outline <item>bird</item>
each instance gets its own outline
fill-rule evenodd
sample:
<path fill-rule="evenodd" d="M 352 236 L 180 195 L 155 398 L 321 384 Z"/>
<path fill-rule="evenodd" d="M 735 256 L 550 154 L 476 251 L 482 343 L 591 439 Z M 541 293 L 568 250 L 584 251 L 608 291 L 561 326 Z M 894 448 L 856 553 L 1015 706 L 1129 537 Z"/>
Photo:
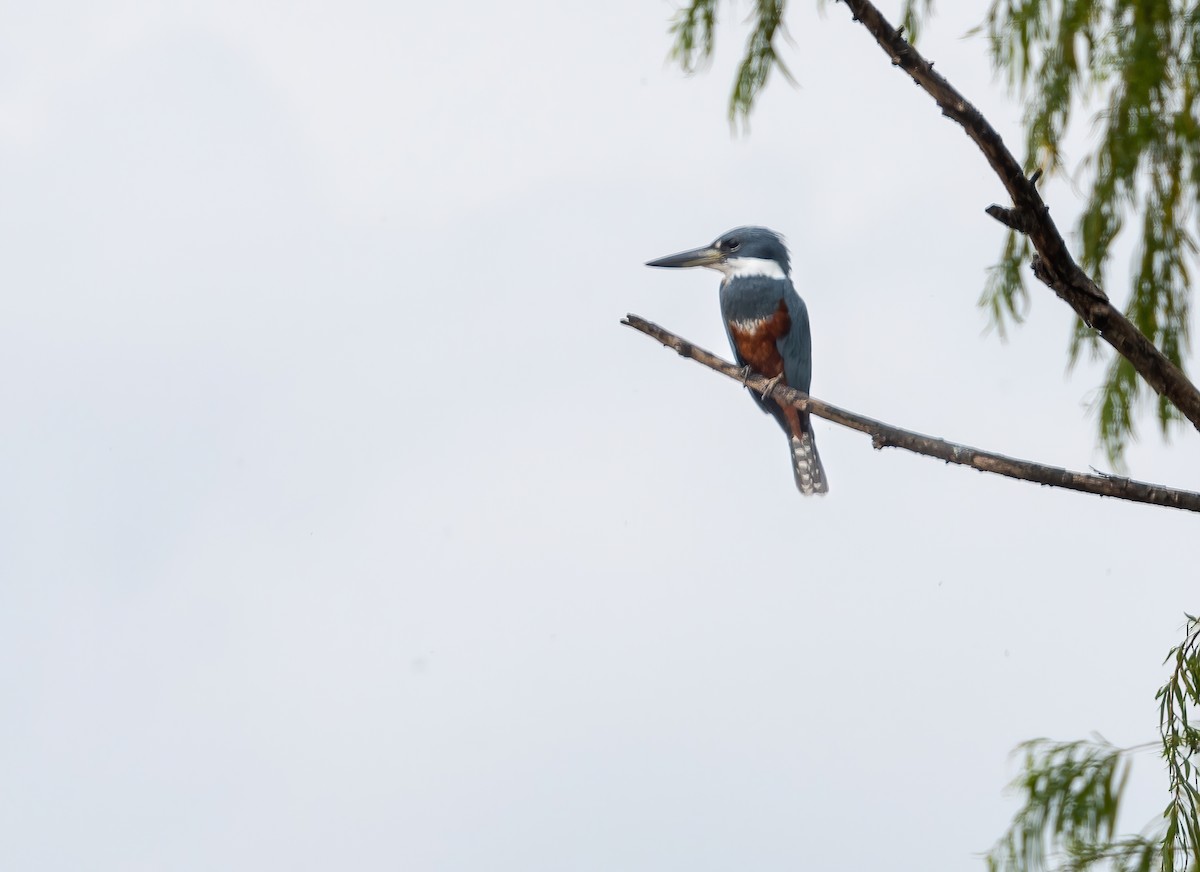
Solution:
<path fill-rule="evenodd" d="M 723 273 L 719 295 L 721 313 L 737 364 L 766 376 L 772 383 L 762 395 L 752 391 L 751 396 L 763 411 L 773 416 L 788 436 L 795 485 L 803 496 L 828 493 L 827 477 L 817 450 L 809 413 L 791 406 L 782 406 L 770 397 L 770 389 L 781 383 L 808 394 L 812 375 L 810 322 L 806 306 L 790 279 L 790 256 L 782 235 L 765 227 L 743 226 L 726 232 L 709 245 L 650 261 L 645 265 L 663 268 L 707 267 Z"/>

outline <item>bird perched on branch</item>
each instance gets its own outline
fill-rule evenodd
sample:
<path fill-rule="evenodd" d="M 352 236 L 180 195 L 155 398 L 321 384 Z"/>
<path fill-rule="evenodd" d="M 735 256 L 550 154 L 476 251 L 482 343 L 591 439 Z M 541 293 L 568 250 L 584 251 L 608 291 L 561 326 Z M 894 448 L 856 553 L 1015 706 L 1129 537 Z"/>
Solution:
<path fill-rule="evenodd" d="M 720 309 L 737 362 L 769 378 L 773 385 L 781 383 L 807 394 L 811 379 L 811 335 L 807 309 L 789 278 L 790 257 L 781 235 L 762 227 L 739 227 L 724 234 L 710 245 L 648 262 L 647 266 L 670 268 L 707 267 L 724 273 L 720 288 Z M 762 396 L 751 394 L 763 411 L 773 415 L 788 436 L 796 485 L 803 495 L 827 493 L 828 483 L 815 445 L 809 413 L 790 406 L 781 406 L 766 394 Z"/>

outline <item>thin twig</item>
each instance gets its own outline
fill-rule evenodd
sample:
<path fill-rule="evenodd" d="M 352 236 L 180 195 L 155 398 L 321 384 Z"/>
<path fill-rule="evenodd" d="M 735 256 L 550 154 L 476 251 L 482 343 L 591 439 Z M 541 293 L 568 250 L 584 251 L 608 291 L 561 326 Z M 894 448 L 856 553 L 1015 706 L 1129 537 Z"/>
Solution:
<path fill-rule="evenodd" d="M 1013 208 L 991 207 L 988 213 L 1007 226 L 1026 234 L 1037 251 L 1034 274 L 1074 309 L 1078 316 L 1124 357 L 1159 395 L 1167 397 L 1200 431 L 1200 391 L 1120 310 L 1113 306 L 1099 286 L 1075 262 L 1036 187 L 1037 175 L 1029 179 L 996 130 L 983 115 L 926 60 L 882 15 L 869 0 L 844 0 L 855 20 L 862 24 L 897 65 L 934 99 L 944 115 L 959 123 L 980 149 L 1012 198 Z"/>
<path fill-rule="evenodd" d="M 639 316 L 628 314 L 622 323 L 650 336 L 673 350 L 758 392 L 766 391 L 775 401 L 809 411 L 813 415 L 870 435 L 874 448 L 896 447 L 982 471 L 1056 487 L 1200 513 L 1200 494 L 1108 475 L 1091 475 L 1013 458 L 899 428 L 838 407 L 783 385 L 770 388 L 768 379 L 757 374 L 746 375 L 743 369 Z"/>

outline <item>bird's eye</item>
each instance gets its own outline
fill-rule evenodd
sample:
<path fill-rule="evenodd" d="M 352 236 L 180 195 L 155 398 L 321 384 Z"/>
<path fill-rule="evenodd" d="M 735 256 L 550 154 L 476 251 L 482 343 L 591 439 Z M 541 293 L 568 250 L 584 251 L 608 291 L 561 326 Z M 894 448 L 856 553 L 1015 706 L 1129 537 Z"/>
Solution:
<path fill-rule="evenodd" d="M 727 247 L 729 251 L 735 251 L 739 249 L 741 244 L 739 240 L 731 240 L 727 242 Z"/>

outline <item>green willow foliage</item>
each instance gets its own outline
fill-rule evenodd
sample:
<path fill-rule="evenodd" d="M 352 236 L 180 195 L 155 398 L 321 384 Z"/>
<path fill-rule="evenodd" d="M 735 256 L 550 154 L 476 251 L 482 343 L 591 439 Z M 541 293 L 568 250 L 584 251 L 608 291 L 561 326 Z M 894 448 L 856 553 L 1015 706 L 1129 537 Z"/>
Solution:
<path fill-rule="evenodd" d="M 747 122 L 756 97 L 765 85 L 773 68 L 790 81 L 794 81 L 777 52 L 775 38 L 785 36 L 782 18 L 787 0 L 755 0 L 751 29 L 743 58 L 739 66 L 729 104 L 730 123 Z M 671 56 L 689 75 L 708 62 L 714 50 L 716 17 L 718 0 L 692 0 L 691 4 L 677 13 L 669 29 L 674 39 Z"/>
<path fill-rule="evenodd" d="M 1024 801 L 1009 830 L 988 855 L 988 872 L 1030 872 L 1047 868 L 1047 855 L 1056 855 L 1060 846 L 1066 846 L 1068 855 L 1080 853 L 1079 849 L 1112 844 L 1116 830 L 1118 811 L 1129 769 L 1127 753 L 1102 741 L 1088 742 L 1053 743 L 1043 739 L 1025 743 L 1020 748 L 1025 754 L 1024 772 L 1011 785 L 1023 793 Z"/>
<path fill-rule="evenodd" d="M 1200 704 L 1200 620 L 1189 615 L 1189 627 L 1184 642 L 1170 652 L 1166 662 L 1173 662 L 1171 680 L 1156 694 L 1160 704 L 1160 731 L 1163 753 L 1169 778 L 1171 798 L 1163 816 L 1167 823 L 1162 846 L 1163 870 L 1181 869 L 1200 870 L 1200 774 L 1193 760 L 1200 748 L 1200 730 L 1191 724 L 1190 708 Z"/>
<path fill-rule="evenodd" d="M 1200 3 L 1195 0 L 994 0 L 982 29 L 990 40 L 994 65 L 1028 103 L 1025 117 L 1027 168 L 1061 173 L 1065 162 L 1059 146 L 1075 113 L 1095 98 L 1106 106 L 1095 118 L 1100 144 L 1083 162 L 1093 182 L 1078 227 L 1081 267 L 1102 284 L 1113 246 L 1128 213 L 1139 211 L 1143 217 L 1126 315 L 1178 366 L 1189 348 L 1189 262 L 1194 263 L 1197 247 L 1191 221 L 1200 198 L 1200 105 Z M 1114 354 L 1097 401 L 1101 443 L 1114 463 L 1118 464 L 1128 439 L 1135 435 L 1134 411 L 1144 386 L 1126 359 Z M 1020 266 L 1023 246 L 1010 238 L 981 300 L 999 327 L 1007 317 L 1018 321 L 1027 296 Z M 1096 357 L 1101 349 L 1099 337 L 1078 320 L 1068 351 L 1073 365 L 1085 347 Z M 1181 415 L 1165 398 L 1158 397 L 1157 414 L 1164 436 Z"/>
<path fill-rule="evenodd" d="M 729 104 L 730 124 L 747 123 L 757 97 L 767 82 L 772 70 L 778 70 L 790 83 L 794 80 L 778 53 L 776 40 L 787 37 L 783 19 L 788 0 L 753 0 L 750 29 L 743 57 L 736 74 Z M 691 0 L 689 5 L 677 12 L 669 28 L 673 39 L 671 57 L 687 73 L 693 73 L 709 61 L 714 50 L 718 0 Z M 922 15 L 932 10 L 932 0 L 905 0 L 903 20 L 905 26 L 915 37 Z M 827 0 L 817 0 L 823 6 Z"/>
<path fill-rule="evenodd" d="M 1079 226 L 1081 267 L 1102 284 L 1114 243 L 1126 219 L 1139 211 L 1143 216 L 1126 315 L 1178 366 L 1189 349 L 1189 264 L 1195 264 L 1197 248 L 1193 225 L 1200 199 L 1200 0 L 993 0 L 986 19 L 975 32 L 988 35 L 994 66 L 1028 105 L 1025 118 L 1027 171 L 1063 172 L 1065 160 L 1059 146 L 1074 116 L 1095 100 L 1106 106 L 1096 117 L 1100 144 L 1082 163 L 1093 181 Z M 787 36 L 783 21 L 788 0 L 752 0 L 749 37 L 729 101 L 730 122 L 745 123 L 773 68 L 791 78 L 778 53 L 778 40 Z M 1124 449 L 1136 433 L 1134 414 L 1145 389 L 1129 362 L 1114 353 L 1096 403 L 1100 441 L 1114 467 L 1121 468 Z M 991 269 L 980 302 L 1001 335 L 1023 318 L 1029 300 L 1024 268 L 1032 255 L 1028 240 L 1010 231 L 998 263 Z M 689 73 L 711 58 L 719 0 L 690 0 L 672 21 L 673 58 Z M 1068 349 L 1072 366 L 1085 348 L 1095 357 L 1104 351 L 1096 334 L 1078 321 Z M 911 38 L 932 8 L 932 0 L 905 0 L 901 19 Z M 1164 437 L 1180 415 L 1166 399 L 1159 397 L 1156 412 Z"/>
<path fill-rule="evenodd" d="M 1192 762 L 1200 744 L 1200 730 L 1190 725 L 1191 708 L 1200 708 L 1200 621 L 1189 616 L 1185 640 L 1166 657 L 1172 668 L 1169 679 L 1156 695 L 1160 703 L 1160 742 L 1125 750 L 1101 741 L 1061 743 L 1038 740 L 1020 746 L 1025 753 L 1024 771 L 1012 784 L 1023 794 L 1023 802 L 1008 831 L 987 855 L 988 872 L 1081 872 L 1097 867 L 1122 872 L 1194 872 L 1200 868 L 1200 772 Z M 1117 836 L 1117 822 L 1133 753 L 1155 748 L 1161 752 L 1168 774 L 1170 799 L 1159 823 L 1133 835 Z"/>

